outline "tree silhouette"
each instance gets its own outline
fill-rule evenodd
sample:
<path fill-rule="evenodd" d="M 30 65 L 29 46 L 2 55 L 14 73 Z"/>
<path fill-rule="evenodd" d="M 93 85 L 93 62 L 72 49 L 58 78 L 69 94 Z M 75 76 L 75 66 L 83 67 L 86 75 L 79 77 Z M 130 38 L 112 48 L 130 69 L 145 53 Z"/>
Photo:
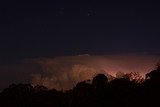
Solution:
<path fill-rule="evenodd" d="M 76 84 L 76 86 L 69 90 L 65 91 L 59 91 L 55 89 L 48 89 L 45 87 L 40 85 L 34 86 L 30 84 L 13 84 L 11 85 L 0 93 L 0 107 L 65 107 L 83 107 L 81 106 L 88 107 L 122 107 L 149 107 L 160 106 L 158 99 L 160 95 L 160 68 L 159 65 L 156 69 L 146 74 L 146 80 L 143 82 L 134 82 L 139 80 L 142 77 L 138 73 L 134 72 L 125 74 L 122 78 L 120 73 L 120 78 L 116 78 L 111 81 L 108 81 L 108 78 L 103 74 L 99 74 L 95 76 L 92 80 L 92 83 L 85 81 L 80 82 Z"/>
<path fill-rule="evenodd" d="M 35 92 L 38 93 L 43 93 L 47 91 L 48 90 L 47 87 L 40 85 L 36 85 L 34 88 Z"/>
<path fill-rule="evenodd" d="M 146 74 L 146 79 L 148 79 L 158 81 L 160 80 L 160 65 L 157 65 L 156 69 Z"/>
<path fill-rule="evenodd" d="M 93 87 L 96 89 L 100 89 L 106 86 L 107 81 L 108 83 L 108 78 L 103 74 L 99 74 L 93 78 L 92 83 Z"/>
<path fill-rule="evenodd" d="M 160 90 L 159 92 L 160 88 L 160 65 L 158 64 L 156 68 L 152 71 L 146 74 L 146 79 L 142 85 L 143 93 L 142 91 L 143 95 L 142 97 L 147 101 L 145 101 L 146 105 L 150 105 L 155 106 L 159 105 L 159 101 L 157 99 L 160 95 Z"/>
<path fill-rule="evenodd" d="M 132 72 L 128 73 L 124 75 L 123 74 L 123 78 L 125 78 L 136 83 L 140 83 L 144 82 L 144 78 L 141 76 L 139 72 Z"/>

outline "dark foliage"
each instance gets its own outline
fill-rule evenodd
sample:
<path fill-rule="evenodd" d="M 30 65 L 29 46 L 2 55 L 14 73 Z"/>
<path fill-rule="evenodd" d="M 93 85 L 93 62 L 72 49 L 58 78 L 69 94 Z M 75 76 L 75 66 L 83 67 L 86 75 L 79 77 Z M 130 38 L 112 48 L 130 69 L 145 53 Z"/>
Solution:
<path fill-rule="evenodd" d="M 131 81 L 131 79 L 127 78 L 117 78 L 109 82 L 108 83 L 108 78 L 103 74 L 99 74 L 93 78 L 92 83 L 88 83 L 87 81 L 83 81 L 79 83 L 72 89 L 64 92 L 60 91 L 58 91 L 55 89 L 48 90 L 46 87 L 42 86 L 34 86 L 34 87 L 30 84 L 13 84 L 11 85 L 0 93 L 0 107 L 151 107 L 160 106 L 159 100 L 160 92 L 160 68 L 158 65 L 157 69 L 154 70 L 147 74 L 146 73 L 146 78 L 144 82 L 138 83 L 140 82 Z"/>

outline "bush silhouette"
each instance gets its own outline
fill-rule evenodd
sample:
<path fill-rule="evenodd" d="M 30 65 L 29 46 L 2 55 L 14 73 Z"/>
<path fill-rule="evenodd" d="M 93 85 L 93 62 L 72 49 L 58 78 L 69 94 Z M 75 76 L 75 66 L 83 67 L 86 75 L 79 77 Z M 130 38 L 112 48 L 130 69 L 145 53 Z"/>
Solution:
<path fill-rule="evenodd" d="M 105 87 L 108 81 L 108 78 L 103 74 L 99 74 L 93 78 L 92 83 L 93 87 L 97 89 L 99 89 Z"/>
<path fill-rule="evenodd" d="M 11 85 L 0 93 L 0 107 L 83 107 L 81 106 L 88 107 L 141 107 L 147 107 L 160 106 L 158 99 L 157 99 L 160 95 L 160 67 L 157 67 L 156 69 L 147 74 L 146 75 L 146 80 L 143 82 L 135 82 L 137 78 L 138 79 L 142 77 L 138 74 L 136 73 L 132 73 L 128 74 L 125 76 L 120 78 L 116 78 L 112 81 L 108 81 L 108 78 L 103 74 L 99 74 L 95 76 L 92 80 L 92 83 L 85 81 L 80 82 L 72 89 L 62 92 L 64 91 L 59 91 L 55 89 L 48 89 L 45 87 L 40 85 L 34 86 L 30 84 L 13 84 Z M 136 77 L 132 76 L 135 75 Z"/>

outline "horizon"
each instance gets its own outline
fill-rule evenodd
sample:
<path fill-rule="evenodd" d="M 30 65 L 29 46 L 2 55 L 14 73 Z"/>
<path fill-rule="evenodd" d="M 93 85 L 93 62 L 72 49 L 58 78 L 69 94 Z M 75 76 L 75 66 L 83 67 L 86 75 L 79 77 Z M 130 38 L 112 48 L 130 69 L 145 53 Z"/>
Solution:
<path fill-rule="evenodd" d="M 145 54 L 137 54 L 133 53 L 135 54 L 118 54 L 94 55 L 84 54 L 80 55 L 68 56 L 62 56 L 51 58 L 33 58 L 17 60 L 16 62 L 3 63 L 0 67 L 0 79 L 1 77 L 0 84 L 1 82 L 0 88 L 4 88 L 13 83 L 32 83 L 36 85 L 37 84 L 46 86 L 48 88 L 64 89 L 68 89 L 72 87 L 77 83 L 84 80 L 90 79 L 94 76 L 99 73 L 102 73 L 106 75 L 109 74 L 115 77 L 117 72 L 125 72 L 123 73 L 138 72 L 141 76 L 145 77 L 145 74 L 153 70 L 159 62 L 160 56 L 156 55 L 157 56 Z"/>

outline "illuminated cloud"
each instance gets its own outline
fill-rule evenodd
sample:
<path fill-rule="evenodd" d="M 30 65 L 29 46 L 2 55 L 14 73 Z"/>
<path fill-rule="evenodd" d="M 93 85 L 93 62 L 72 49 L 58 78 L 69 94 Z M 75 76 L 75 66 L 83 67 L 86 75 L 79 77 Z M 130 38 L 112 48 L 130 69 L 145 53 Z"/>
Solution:
<path fill-rule="evenodd" d="M 26 83 L 30 82 L 35 85 L 37 84 L 42 85 L 43 85 L 49 88 L 64 89 L 68 89 L 73 87 L 78 82 L 85 80 L 92 79 L 95 75 L 99 73 L 110 74 L 114 76 L 115 76 L 117 72 L 138 72 L 142 75 L 152 70 L 155 66 L 155 65 L 159 60 L 159 56 L 145 55 L 127 54 L 129 55 L 101 55 L 91 56 L 87 54 L 88 55 L 67 56 L 58 57 L 54 58 L 48 58 L 30 59 L 24 60 L 19 62 L 19 63 L 7 65 L 0 66 L 0 76 L 1 80 L 0 83 L 1 83 L 3 88 L 12 83 L 24 82 Z M 3 76 L 6 75 L 5 77 Z"/>

